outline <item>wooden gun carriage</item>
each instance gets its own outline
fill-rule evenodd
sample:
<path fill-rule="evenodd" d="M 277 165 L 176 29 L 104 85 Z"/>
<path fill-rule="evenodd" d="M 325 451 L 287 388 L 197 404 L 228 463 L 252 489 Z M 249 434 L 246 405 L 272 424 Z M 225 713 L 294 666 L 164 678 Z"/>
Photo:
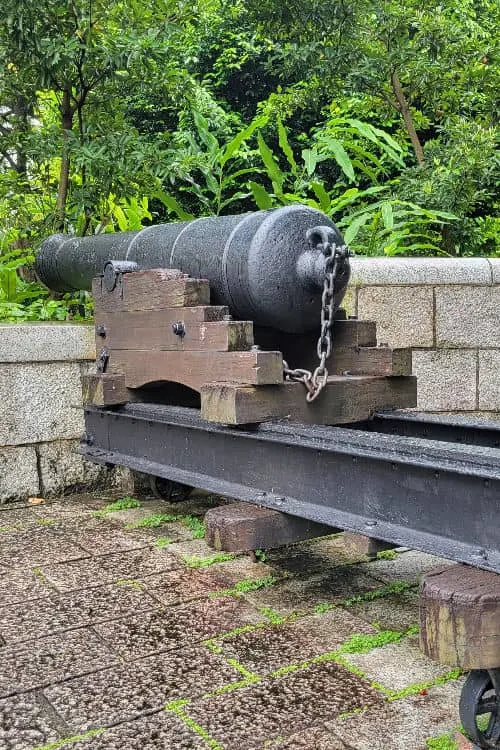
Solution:
<path fill-rule="evenodd" d="M 342 255 L 327 293 L 325 258 L 344 242 L 328 218 L 302 206 L 274 211 L 159 227 L 122 235 L 77 239 L 57 235 L 46 242 L 37 261 L 38 274 L 51 288 L 62 289 L 88 287 L 91 279 L 95 307 L 97 371 L 83 377 L 86 431 L 81 452 L 90 460 L 107 465 L 123 465 L 153 476 L 155 489 L 197 487 L 245 502 L 208 511 L 207 540 L 219 548 L 240 551 L 273 546 L 340 529 L 370 538 L 372 550 L 379 544 L 402 545 L 434 553 L 460 563 L 425 575 L 421 590 L 421 645 L 428 656 L 470 671 L 461 698 L 461 723 L 478 748 L 500 748 L 500 535 L 497 517 L 500 499 L 500 426 L 396 411 L 416 406 L 416 380 L 411 374 L 411 351 L 377 344 L 376 323 L 347 318 L 340 305 L 349 274 L 347 254 Z M 322 393 L 312 393 L 311 378 L 323 349 L 318 334 L 320 312 L 331 349 Z"/>

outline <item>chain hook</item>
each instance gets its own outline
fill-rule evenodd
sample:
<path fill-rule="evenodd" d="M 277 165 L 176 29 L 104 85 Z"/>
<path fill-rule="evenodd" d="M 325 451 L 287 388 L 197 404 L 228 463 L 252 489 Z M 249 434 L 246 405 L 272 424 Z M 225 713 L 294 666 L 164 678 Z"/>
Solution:
<path fill-rule="evenodd" d="M 320 394 L 327 384 L 328 378 L 328 370 L 325 363 L 331 355 L 333 340 L 333 335 L 332 331 L 335 314 L 334 296 L 335 292 L 335 283 L 340 265 L 339 260 L 343 261 L 349 256 L 349 248 L 344 244 L 339 246 L 336 241 L 337 234 L 333 228 L 325 226 L 317 226 L 307 230 L 306 237 L 311 249 L 320 250 L 326 258 L 321 307 L 321 325 L 317 348 L 319 363 L 314 372 L 298 368 L 290 369 L 287 362 L 283 361 L 285 379 L 303 383 L 307 390 L 306 399 L 308 403 L 313 402 Z"/>

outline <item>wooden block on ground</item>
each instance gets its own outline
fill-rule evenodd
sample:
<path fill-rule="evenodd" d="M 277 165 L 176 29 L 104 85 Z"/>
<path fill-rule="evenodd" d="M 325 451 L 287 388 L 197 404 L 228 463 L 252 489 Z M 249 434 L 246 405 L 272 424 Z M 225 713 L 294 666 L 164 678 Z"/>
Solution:
<path fill-rule="evenodd" d="M 378 553 L 389 550 L 394 549 L 397 545 L 357 533 L 345 531 L 344 534 L 344 543 L 348 551 L 357 554 L 364 555 L 370 558 L 376 558 Z"/>
<path fill-rule="evenodd" d="M 98 349 L 104 341 L 108 349 L 153 349 L 167 351 L 248 351 L 253 344 L 253 323 L 249 321 L 228 321 L 215 318 L 208 319 L 211 310 L 221 311 L 227 308 L 220 307 L 201 306 L 189 308 L 172 308 L 150 311 L 140 311 L 117 313 L 100 313 L 96 319 L 96 340 Z M 182 325 L 183 334 L 179 335 L 173 330 L 178 324 Z"/>
<path fill-rule="evenodd" d="M 278 384 L 283 382 L 283 368 L 281 352 L 246 351 L 240 352 L 187 351 L 181 352 L 173 352 L 153 350 L 113 350 L 110 354 L 108 370 L 125 373 L 127 388 L 138 388 L 153 382 L 168 381 L 181 383 L 197 391 L 209 380 L 227 380 L 241 384 L 246 383 L 254 385 Z"/>
<path fill-rule="evenodd" d="M 103 283 L 103 277 L 98 277 L 93 280 L 92 289 L 96 314 L 96 319 L 102 312 L 123 312 L 127 311 L 156 310 L 175 307 L 187 307 L 203 305 L 209 305 L 210 299 L 209 281 L 201 279 L 192 279 L 179 271 L 167 269 L 150 269 L 121 275 L 113 291 L 107 291 Z"/>
<path fill-rule="evenodd" d="M 211 509 L 205 514 L 206 540 L 208 544 L 218 550 L 236 553 L 260 549 L 267 549 L 329 534 L 334 533 L 337 529 L 249 503 L 236 503 Z"/>
<path fill-rule="evenodd" d="M 452 566 L 439 568 L 426 574 L 422 580 L 420 596 L 420 645 L 425 654 L 438 662 L 461 667 L 466 670 L 500 668 L 500 575 L 495 573 L 460 564 Z"/>
<path fill-rule="evenodd" d="M 314 403 L 307 403 L 305 398 L 306 392 L 303 384 L 288 381 L 279 386 L 254 387 L 238 385 L 231 383 L 212 383 L 204 385 L 201 390 L 201 411 L 203 419 L 224 424 L 247 424 L 279 419 L 312 424 L 343 424 L 367 419 L 377 410 L 385 409 L 408 408 L 416 406 L 416 377 L 400 377 L 394 378 L 367 376 L 342 377 L 332 376 L 323 392 Z"/>
<path fill-rule="evenodd" d="M 82 396 L 84 405 L 91 404 L 98 406 L 109 406 L 123 404 L 128 402 L 129 398 L 125 383 L 125 375 L 117 373 L 99 373 L 97 374 L 84 374 L 81 379 L 82 385 Z"/>

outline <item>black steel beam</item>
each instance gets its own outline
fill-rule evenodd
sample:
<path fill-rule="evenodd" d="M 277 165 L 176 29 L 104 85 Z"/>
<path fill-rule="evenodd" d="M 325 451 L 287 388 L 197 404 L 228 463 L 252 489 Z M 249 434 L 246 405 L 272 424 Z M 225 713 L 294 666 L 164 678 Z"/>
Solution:
<path fill-rule="evenodd" d="M 281 424 L 262 424 L 253 429 L 230 428 L 202 421 L 195 409 L 136 403 L 115 409 L 86 408 L 87 439 L 82 451 L 87 458 L 100 463 L 120 465 L 289 513 L 304 518 L 361 533 L 495 571 L 500 573 L 500 449 L 479 446 L 464 446 L 448 442 L 367 432 L 343 428 Z"/>
<path fill-rule="evenodd" d="M 413 412 L 379 412 L 374 415 L 372 419 L 347 426 L 353 429 L 358 429 L 387 434 L 399 435 L 460 443 L 464 445 L 476 445 L 495 448 L 500 448 L 500 420 L 475 419 L 467 416 L 455 415 L 451 416 Z"/>

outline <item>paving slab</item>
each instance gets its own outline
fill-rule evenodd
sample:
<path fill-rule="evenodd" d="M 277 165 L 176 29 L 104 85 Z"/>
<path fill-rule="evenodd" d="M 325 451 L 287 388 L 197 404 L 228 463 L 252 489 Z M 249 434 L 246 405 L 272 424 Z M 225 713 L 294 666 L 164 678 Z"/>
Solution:
<path fill-rule="evenodd" d="M 42 571 L 47 580 L 61 591 L 68 591 L 73 589 L 90 587 L 118 581 L 124 579 L 138 579 L 150 574 L 174 569 L 181 565 L 179 559 L 165 550 L 154 548 L 125 551 L 111 554 L 89 557 L 84 560 L 75 560 L 53 565 L 44 565 Z"/>
<path fill-rule="evenodd" d="M 340 604 L 354 596 L 379 589 L 381 585 L 380 581 L 368 575 L 369 571 L 358 565 L 349 566 L 345 565 L 327 569 L 326 575 L 303 577 L 286 580 L 272 587 L 252 592 L 244 596 L 255 606 L 272 608 L 281 615 L 288 615 L 294 613 L 302 613 L 310 611 L 319 605 L 329 605 Z"/>
<path fill-rule="evenodd" d="M 365 653 L 351 654 L 345 655 L 346 660 L 360 669 L 368 679 L 375 680 L 386 688 L 396 691 L 402 690 L 413 684 L 420 684 L 429 682 L 451 671 L 453 667 L 433 662 L 422 653 L 418 647 L 418 637 L 409 637 L 398 643 L 392 643 Z"/>
<path fill-rule="evenodd" d="M 2 532 L 0 539 L 0 563 L 10 567 L 35 567 L 43 565 L 49 562 L 54 563 L 88 557 L 88 552 L 78 546 L 66 532 L 41 526 L 26 531 L 14 532 Z"/>
<path fill-rule="evenodd" d="M 18 509 L 4 510 L 0 515 L 0 533 L 25 530 L 40 527 L 40 518 L 29 509 L 27 508 L 16 508 Z M 0 537 L 0 549 L 1 551 L 2 539 L 3 537 Z"/>
<path fill-rule="evenodd" d="M 262 622 L 266 618 L 242 600 L 232 597 L 218 597 L 216 598 L 196 601 L 177 607 L 162 608 L 95 626 L 96 632 L 124 659 L 128 660 L 142 657 L 155 653 L 169 650 L 217 636 L 233 629 Z"/>
<path fill-rule="evenodd" d="M 133 721 L 105 731 L 97 736 L 68 745 L 68 750 L 209 750 L 206 742 L 175 715 L 171 712 L 162 711 L 150 716 Z"/>
<path fill-rule="evenodd" d="M 92 518 L 80 524 L 72 533 L 72 537 L 77 544 L 85 550 L 88 554 L 97 555 L 111 554 L 122 551 L 145 548 L 153 545 L 154 537 L 145 531 L 139 530 L 124 531 L 118 526 L 106 520 Z"/>
<path fill-rule="evenodd" d="M 371 576 L 385 582 L 404 580 L 411 584 L 418 584 L 422 576 L 430 570 L 443 564 L 442 558 L 421 552 L 412 550 L 397 553 L 395 559 L 378 559 L 368 563 L 361 564 L 359 567 Z"/>
<path fill-rule="evenodd" d="M 204 646 L 188 646 L 172 652 L 159 654 L 128 664 L 123 664 L 64 682 L 45 689 L 44 694 L 54 708 L 74 733 L 95 728 L 114 725 L 164 708 L 168 701 L 199 697 L 211 690 L 241 680 L 241 674 L 222 657 L 213 653 Z"/>
<path fill-rule="evenodd" d="M 50 595 L 30 602 L 28 608 L 25 601 L 0 608 L 0 633 L 7 643 L 39 638 L 60 631 L 76 628 L 122 617 L 129 612 L 140 612 L 155 608 L 158 603 L 140 585 L 134 582 L 125 581 L 104 586 L 74 591 L 65 595 L 60 595 L 54 592 Z"/>
<path fill-rule="evenodd" d="M 429 750 L 426 740 L 450 732 L 459 724 L 458 705 L 462 681 L 452 681 L 444 685 L 437 686 L 429 690 L 423 695 L 412 696 L 371 709 L 361 714 L 338 719 L 328 724 L 329 730 L 347 745 L 348 749 L 361 750 Z"/>
<path fill-rule="evenodd" d="M 13 694 L 44 686 L 101 668 L 116 661 L 116 656 L 89 627 L 78 630 L 69 631 L 26 642 L 21 645 L 6 645 L 0 649 L 0 662 L 2 666 L 0 674 L 0 697 L 7 697 Z"/>
<path fill-rule="evenodd" d="M 377 632 L 372 627 L 362 620 L 357 619 L 344 610 L 339 608 L 319 615 L 305 617 L 297 620 L 259 629 L 216 641 L 224 656 L 238 660 L 247 669 L 261 676 L 265 676 L 276 670 L 298 664 L 336 649 L 353 634 L 368 634 Z"/>
<path fill-rule="evenodd" d="M 278 737 L 270 742 L 266 741 L 258 750 L 356 750 L 351 746 L 347 746 L 340 739 L 324 728 L 314 727 L 301 732 L 296 733 L 288 737 Z"/>
<path fill-rule="evenodd" d="M 325 662 L 277 678 L 273 678 L 216 697 L 195 701 L 186 708 L 188 715 L 207 730 L 209 735 L 226 750 L 248 750 L 261 747 L 266 740 L 270 741 L 286 732 L 290 734 L 331 719 L 341 713 L 363 707 L 382 704 L 382 697 L 365 682 L 335 663 Z"/>
<path fill-rule="evenodd" d="M 30 606 L 28 602 L 32 599 L 37 599 L 45 596 L 52 592 L 52 587 L 42 577 L 31 570 L 27 569 L 10 569 L 6 566 L 0 565 L 0 602 L 4 605 L 13 604 L 19 602 L 24 602 L 26 607 Z"/>
<path fill-rule="evenodd" d="M 405 631 L 419 623 L 419 612 L 418 595 L 415 591 L 405 593 L 389 595 L 370 601 L 363 601 L 349 606 L 348 612 L 383 630 Z"/>
<path fill-rule="evenodd" d="M 27 693 L 23 695 L 0 700 L 0 749 L 5 750 L 25 750 L 56 741 L 62 737 L 53 719 L 49 714 L 43 702 L 33 693 Z"/>

